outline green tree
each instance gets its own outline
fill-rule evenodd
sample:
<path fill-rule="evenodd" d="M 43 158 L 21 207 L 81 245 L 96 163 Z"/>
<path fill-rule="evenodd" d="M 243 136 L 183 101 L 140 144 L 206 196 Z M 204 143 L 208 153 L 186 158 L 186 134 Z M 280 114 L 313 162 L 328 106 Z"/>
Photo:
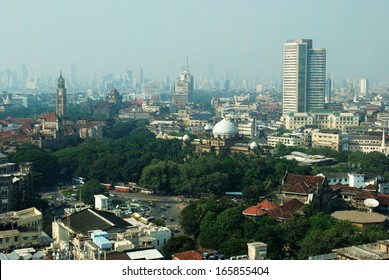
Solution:
<path fill-rule="evenodd" d="M 51 152 L 47 151 L 29 143 L 26 143 L 21 146 L 11 158 L 12 161 L 17 163 L 26 162 L 31 162 L 33 168 L 32 172 L 34 181 L 34 185 L 36 189 L 44 190 L 47 186 L 55 185 L 60 175 L 60 170 L 59 165 L 57 159 L 53 156 Z"/>
<path fill-rule="evenodd" d="M 172 255 L 178 253 L 196 249 L 196 244 L 194 240 L 193 239 L 189 237 L 184 235 L 179 235 L 181 236 L 174 236 L 170 238 L 164 246 L 163 248 L 164 256 L 169 259 L 171 259 Z"/>
<path fill-rule="evenodd" d="M 232 237 L 222 242 L 219 248 L 219 251 L 222 252 L 228 257 L 247 254 L 247 245 L 248 241 L 246 238 Z"/>
<path fill-rule="evenodd" d="M 104 194 L 107 195 L 107 191 L 103 186 L 102 188 L 101 184 L 96 180 L 93 179 L 88 181 L 83 185 L 80 187 L 81 198 L 83 202 L 90 205 L 94 205 L 94 195 L 100 194 Z"/>
<path fill-rule="evenodd" d="M 190 236 L 193 236 L 196 241 L 200 233 L 200 224 L 203 217 L 200 214 L 197 209 L 198 202 L 192 202 L 181 211 L 179 222 L 181 227 L 184 233 Z"/>

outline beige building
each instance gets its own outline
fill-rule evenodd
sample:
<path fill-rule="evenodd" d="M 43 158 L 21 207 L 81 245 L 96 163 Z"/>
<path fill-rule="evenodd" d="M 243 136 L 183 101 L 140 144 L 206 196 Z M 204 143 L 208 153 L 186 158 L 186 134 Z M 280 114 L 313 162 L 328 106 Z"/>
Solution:
<path fill-rule="evenodd" d="M 0 250 L 2 250 L 13 247 L 19 248 L 20 247 L 39 245 L 42 243 L 42 213 L 37 209 L 33 207 L 18 211 L 14 211 L 10 212 L 0 215 L 0 221 L 1 225 L 0 232 Z"/>
<path fill-rule="evenodd" d="M 310 126 L 314 126 L 321 129 L 337 129 L 343 131 L 346 127 L 359 126 L 359 115 L 355 113 L 344 113 L 334 112 L 323 110 L 316 111 L 301 113 L 290 113 L 283 116 L 284 121 L 286 129 L 291 130 L 295 130 L 302 127 Z"/>
<path fill-rule="evenodd" d="M 331 131 L 327 130 L 329 131 L 313 131 L 312 134 L 312 147 L 329 147 L 337 151 L 347 151 L 348 149 L 348 134 L 343 134 L 338 130 Z"/>

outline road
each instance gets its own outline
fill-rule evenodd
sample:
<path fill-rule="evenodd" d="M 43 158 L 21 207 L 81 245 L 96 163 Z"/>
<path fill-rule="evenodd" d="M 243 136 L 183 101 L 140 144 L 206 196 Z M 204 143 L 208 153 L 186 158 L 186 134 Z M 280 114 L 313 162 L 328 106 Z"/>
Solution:
<path fill-rule="evenodd" d="M 176 197 L 164 196 L 157 196 L 148 194 L 138 193 L 119 193 L 114 191 L 110 191 L 110 195 L 115 195 L 115 197 L 110 197 L 110 199 L 118 199 L 123 201 L 123 202 L 128 200 L 132 201 L 133 199 L 144 205 L 148 205 L 149 200 L 150 201 L 154 202 L 155 206 L 150 208 L 150 209 L 147 213 L 150 217 L 152 216 L 158 219 L 165 218 L 166 226 L 169 228 L 179 228 L 179 220 L 180 214 L 182 210 L 186 204 L 182 203 L 180 198 Z M 161 207 L 165 209 L 166 210 L 161 210 Z M 170 207 L 166 207 L 167 203 Z"/>

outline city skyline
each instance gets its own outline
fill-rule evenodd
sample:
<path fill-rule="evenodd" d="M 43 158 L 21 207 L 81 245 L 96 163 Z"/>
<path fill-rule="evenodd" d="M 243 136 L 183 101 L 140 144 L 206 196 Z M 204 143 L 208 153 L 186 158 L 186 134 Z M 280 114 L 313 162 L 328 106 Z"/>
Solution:
<path fill-rule="evenodd" d="M 218 79 L 225 77 L 227 72 L 232 70 L 238 72 L 242 78 L 276 79 L 282 76 L 282 48 L 285 41 L 297 38 L 311 38 L 317 46 L 324 46 L 327 51 L 327 70 L 340 80 L 354 77 L 387 82 L 389 75 L 384 67 L 389 61 L 389 56 L 386 49 L 389 43 L 382 30 L 388 23 L 385 12 L 389 6 L 387 1 L 334 1 L 215 1 L 209 2 L 201 0 L 194 3 L 175 1 L 164 3 L 156 1 L 82 1 L 55 2 L 44 0 L 33 1 L 17 0 L 0 4 L 1 10 L 6 11 L 0 21 L 5 28 L 1 37 L 0 70 L 10 69 L 19 70 L 21 65 L 27 65 L 27 69 L 41 75 L 56 75 L 61 69 L 66 75 L 71 64 L 77 65 L 77 79 L 90 80 L 94 71 L 100 77 L 109 72 L 120 73 L 141 68 L 145 71 L 145 79 L 161 80 L 168 77 L 175 79 L 185 65 L 185 57 L 189 57 L 191 71 L 197 79 L 201 76 Z"/>

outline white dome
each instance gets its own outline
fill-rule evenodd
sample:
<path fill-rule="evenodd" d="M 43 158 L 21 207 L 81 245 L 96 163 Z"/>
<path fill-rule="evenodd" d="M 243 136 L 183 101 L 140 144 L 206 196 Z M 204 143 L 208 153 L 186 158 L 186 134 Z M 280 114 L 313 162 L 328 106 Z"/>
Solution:
<path fill-rule="evenodd" d="M 256 142 L 252 142 L 250 145 L 250 149 L 253 150 L 258 148 L 258 144 Z"/>
<path fill-rule="evenodd" d="M 237 130 L 234 124 L 226 119 L 223 119 L 214 126 L 213 131 L 213 136 L 216 137 L 235 138 L 237 134 Z"/>
<path fill-rule="evenodd" d="M 182 140 L 186 142 L 189 141 L 190 141 L 190 137 L 186 134 L 185 134 L 182 139 Z"/>

